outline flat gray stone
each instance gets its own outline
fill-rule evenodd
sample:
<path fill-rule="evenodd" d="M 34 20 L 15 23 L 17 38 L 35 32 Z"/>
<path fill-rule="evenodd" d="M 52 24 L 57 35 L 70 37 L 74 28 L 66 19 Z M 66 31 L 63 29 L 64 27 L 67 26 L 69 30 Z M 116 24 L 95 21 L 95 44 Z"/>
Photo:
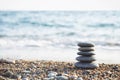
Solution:
<path fill-rule="evenodd" d="M 80 68 L 82 68 L 85 69 L 83 68 L 88 69 L 93 69 L 98 67 L 100 66 L 96 63 L 88 63 L 76 62 L 75 65 L 75 67 Z"/>
<path fill-rule="evenodd" d="M 66 76 L 61 75 L 63 76 L 56 76 L 56 80 L 68 80 L 68 77 Z"/>
<path fill-rule="evenodd" d="M 78 46 L 83 47 L 94 47 L 94 44 L 92 43 L 78 43 Z"/>
<path fill-rule="evenodd" d="M 15 60 L 9 59 L 0 59 L 0 63 L 6 63 L 11 64 L 15 64 Z"/>
<path fill-rule="evenodd" d="M 77 53 L 78 55 L 89 56 L 95 55 L 95 52 L 94 54 L 91 50 L 91 52 L 79 52 Z"/>
<path fill-rule="evenodd" d="M 96 61 L 95 57 L 94 56 L 88 57 L 90 56 L 80 56 L 75 58 L 77 59 L 75 60 L 82 62 L 91 62 Z"/>
<path fill-rule="evenodd" d="M 9 71 L 7 71 L 2 75 L 5 77 L 9 77 L 9 79 L 12 75 L 13 77 L 13 72 L 8 70 Z"/>
<path fill-rule="evenodd" d="M 81 47 L 77 49 L 80 51 L 86 52 L 93 51 L 94 51 L 94 48 L 88 47 Z"/>

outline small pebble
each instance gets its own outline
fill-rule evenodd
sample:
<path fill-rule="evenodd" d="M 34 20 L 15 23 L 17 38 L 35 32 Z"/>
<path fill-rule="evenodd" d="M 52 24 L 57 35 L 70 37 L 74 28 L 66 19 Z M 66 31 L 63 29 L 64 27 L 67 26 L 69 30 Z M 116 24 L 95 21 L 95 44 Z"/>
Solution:
<path fill-rule="evenodd" d="M 68 80 L 68 77 L 66 76 L 57 76 L 56 79 L 59 80 Z"/>
<path fill-rule="evenodd" d="M 78 77 L 77 80 L 83 80 L 83 78 L 82 77 Z"/>
<path fill-rule="evenodd" d="M 49 78 L 54 77 L 58 74 L 57 73 L 52 71 L 50 72 L 49 72 L 48 76 Z"/>
<path fill-rule="evenodd" d="M 13 64 L 9 64 L 5 62 L 1 63 L 0 64 L 0 80 L 71 80 L 69 79 L 78 80 L 107 80 L 105 79 L 112 80 L 120 80 L 120 76 L 119 78 L 120 72 L 119 73 L 120 68 L 120 64 L 98 64 L 101 66 L 95 69 L 83 69 L 77 68 L 74 66 L 74 62 L 65 62 L 49 61 L 32 61 L 18 60 L 17 63 Z"/>

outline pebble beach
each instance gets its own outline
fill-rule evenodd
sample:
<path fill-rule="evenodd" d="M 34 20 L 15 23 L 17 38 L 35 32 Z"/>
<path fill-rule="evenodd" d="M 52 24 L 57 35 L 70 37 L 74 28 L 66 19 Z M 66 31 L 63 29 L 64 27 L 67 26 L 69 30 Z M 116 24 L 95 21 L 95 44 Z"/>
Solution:
<path fill-rule="evenodd" d="M 120 44 L 120 34 L 118 34 L 120 31 L 120 11 L 1 11 L 0 14 L 0 80 L 120 80 Z M 78 42 L 84 42 L 82 41 L 87 42 L 94 43 L 95 46 L 87 44 L 80 44 L 77 46 Z M 95 69 L 90 69 L 91 65 Z M 93 63 L 97 61 L 97 65 Z"/>
<path fill-rule="evenodd" d="M 83 69 L 77 68 L 73 65 L 76 63 L 72 62 L 66 62 L 54 61 L 50 61 L 42 60 L 36 61 L 20 60 L 11 61 L 7 61 L 3 59 L 1 59 L 0 62 L 0 80 L 120 80 L 120 64 L 103 64 L 105 63 L 99 64 L 99 67 L 95 69 Z"/>

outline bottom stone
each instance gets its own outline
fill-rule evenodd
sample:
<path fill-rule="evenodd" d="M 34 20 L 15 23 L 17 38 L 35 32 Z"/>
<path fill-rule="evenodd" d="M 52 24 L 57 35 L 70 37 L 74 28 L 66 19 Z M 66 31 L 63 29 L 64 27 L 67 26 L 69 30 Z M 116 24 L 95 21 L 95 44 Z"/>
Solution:
<path fill-rule="evenodd" d="M 88 68 L 93 69 L 98 67 L 100 66 L 96 63 L 88 63 L 76 62 L 75 65 L 75 67 L 80 68 Z"/>

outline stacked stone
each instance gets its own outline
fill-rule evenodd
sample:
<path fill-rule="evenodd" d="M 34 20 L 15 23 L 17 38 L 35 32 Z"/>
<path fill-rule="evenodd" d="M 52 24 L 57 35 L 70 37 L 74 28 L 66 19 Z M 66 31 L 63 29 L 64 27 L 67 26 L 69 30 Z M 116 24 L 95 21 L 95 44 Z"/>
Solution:
<path fill-rule="evenodd" d="M 79 62 L 74 63 L 76 64 L 74 65 L 78 68 L 92 68 L 93 69 L 99 67 L 99 66 L 96 62 L 94 50 L 94 44 L 90 43 L 78 43 L 78 46 L 81 47 L 77 49 L 80 51 L 76 54 L 80 55 L 75 59 Z"/>

